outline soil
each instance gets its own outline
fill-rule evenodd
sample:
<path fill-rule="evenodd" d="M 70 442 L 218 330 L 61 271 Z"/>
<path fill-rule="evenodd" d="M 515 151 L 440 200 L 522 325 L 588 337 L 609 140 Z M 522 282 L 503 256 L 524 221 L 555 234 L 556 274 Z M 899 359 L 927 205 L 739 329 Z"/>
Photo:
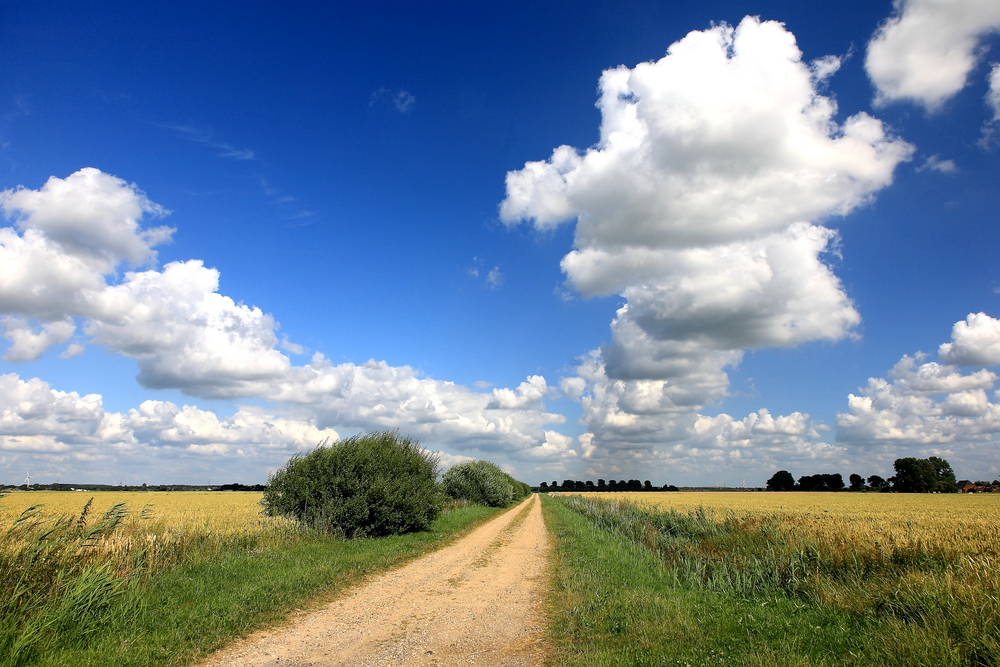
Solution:
<path fill-rule="evenodd" d="M 537 494 L 443 549 L 394 570 L 368 579 L 321 609 L 296 617 L 288 626 L 259 632 L 213 655 L 199 667 L 287 667 L 326 666 L 349 667 L 456 665 L 526 666 L 543 665 L 549 652 L 544 637 L 545 618 L 543 604 L 549 543 Z"/>

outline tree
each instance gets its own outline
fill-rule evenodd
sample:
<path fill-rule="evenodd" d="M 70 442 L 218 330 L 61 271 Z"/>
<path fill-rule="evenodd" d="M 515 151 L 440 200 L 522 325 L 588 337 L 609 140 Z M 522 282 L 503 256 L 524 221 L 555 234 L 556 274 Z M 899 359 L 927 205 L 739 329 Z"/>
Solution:
<path fill-rule="evenodd" d="M 828 491 L 839 491 L 845 489 L 845 485 L 841 473 L 836 473 L 832 474 L 827 474 L 821 475 Z"/>
<path fill-rule="evenodd" d="M 490 507 L 505 507 L 515 500 L 525 497 L 530 491 L 525 492 L 525 485 L 513 478 L 491 462 L 479 460 L 456 464 L 443 475 L 442 482 L 445 493 L 450 497 Z"/>
<path fill-rule="evenodd" d="M 266 515 L 290 517 L 312 528 L 347 538 L 378 537 L 426 529 L 440 512 L 443 499 L 436 481 L 438 470 L 437 456 L 421 448 L 416 440 L 400 436 L 398 431 L 384 431 L 349 438 L 330 445 L 324 443 L 304 455 L 296 454 L 280 469 L 270 476 L 261 503 Z"/>
<path fill-rule="evenodd" d="M 946 460 L 938 457 L 929 457 L 928 461 L 934 466 L 937 479 L 936 491 L 944 493 L 953 493 L 957 492 L 957 484 L 955 474 L 950 465 Z"/>
<path fill-rule="evenodd" d="M 894 491 L 919 493 L 936 492 L 953 492 L 957 491 L 954 473 L 950 465 L 946 460 L 936 457 L 931 457 L 927 459 L 920 459 L 912 457 L 899 458 L 894 462 L 895 476 L 890 479 Z"/>
<path fill-rule="evenodd" d="M 795 485 L 795 481 L 791 473 L 785 470 L 779 470 L 771 478 L 767 480 L 766 485 L 767 490 L 772 491 L 790 491 L 794 489 Z"/>
<path fill-rule="evenodd" d="M 652 491 L 654 490 L 650 480 L 645 480 L 643 483 L 643 490 L 646 491 Z"/>
<path fill-rule="evenodd" d="M 850 486 L 850 491 L 860 491 L 864 490 L 865 485 L 865 481 L 863 477 L 856 473 L 854 473 L 849 476 Z"/>
<path fill-rule="evenodd" d="M 539 492 L 541 493 L 545 493 L 549 491 L 548 483 L 543 481 L 539 486 Z"/>
<path fill-rule="evenodd" d="M 890 483 L 879 475 L 872 475 L 867 478 L 868 486 L 872 489 L 878 491 L 883 491 L 890 488 Z"/>
<path fill-rule="evenodd" d="M 607 489 L 606 481 L 603 479 L 598 479 L 597 482 L 597 490 L 600 491 L 606 491 Z"/>

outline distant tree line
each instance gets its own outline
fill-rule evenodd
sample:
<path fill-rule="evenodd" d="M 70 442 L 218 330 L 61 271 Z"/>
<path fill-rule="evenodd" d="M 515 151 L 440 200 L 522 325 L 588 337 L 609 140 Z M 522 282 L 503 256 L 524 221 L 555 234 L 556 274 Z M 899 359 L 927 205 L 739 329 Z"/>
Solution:
<path fill-rule="evenodd" d="M 655 486 L 648 480 L 642 482 L 634 479 L 622 481 L 598 479 L 596 484 L 590 480 L 583 481 L 567 479 L 563 481 L 561 485 L 555 480 L 550 483 L 543 482 L 537 487 L 540 493 L 559 491 L 566 492 L 589 492 L 658 491 L 678 491 L 678 487 L 673 485 Z"/>
<path fill-rule="evenodd" d="M 174 484 L 150 485 L 145 484 L 138 485 L 84 484 L 74 484 L 54 483 L 46 484 L 34 483 L 29 485 L 25 484 L 17 485 L 0 485 L 0 489 L 12 490 L 81 491 L 234 491 L 255 491 L 260 492 L 266 490 L 266 485 L 262 484 L 247 485 L 239 483 L 234 483 L 219 485 L 196 485 Z"/>
<path fill-rule="evenodd" d="M 783 470 L 778 471 L 765 483 L 768 491 L 837 491 L 848 490 L 858 492 L 864 491 L 918 493 L 938 492 L 943 493 L 953 493 L 958 491 L 955 474 L 947 461 L 938 457 L 930 457 L 926 459 L 907 457 L 894 460 L 895 475 L 886 480 L 878 475 L 871 475 L 867 479 L 856 473 L 849 475 L 849 486 L 845 484 L 841 474 L 818 474 L 802 476 L 796 481 L 790 472 Z"/>

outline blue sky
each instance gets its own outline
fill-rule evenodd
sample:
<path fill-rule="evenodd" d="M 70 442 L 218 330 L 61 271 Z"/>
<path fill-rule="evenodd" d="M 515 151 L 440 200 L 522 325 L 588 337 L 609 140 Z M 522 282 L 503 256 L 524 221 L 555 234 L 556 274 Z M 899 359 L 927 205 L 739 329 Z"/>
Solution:
<path fill-rule="evenodd" d="M 487 457 L 526 481 L 636 478 L 675 484 L 761 485 L 775 470 L 889 475 L 900 456 L 945 456 L 961 478 L 1000 477 L 996 438 L 1000 430 L 1000 270 L 997 265 L 1000 156 L 1000 11 L 992 1 L 624 3 L 382 3 L 291 11 L 276 4 L 31 3 L 0 1 L 0 480 L 151 483 L 262 482 L 295 451 L 360 432 L 398 427 L 441 455 L 442 464 Z"/>

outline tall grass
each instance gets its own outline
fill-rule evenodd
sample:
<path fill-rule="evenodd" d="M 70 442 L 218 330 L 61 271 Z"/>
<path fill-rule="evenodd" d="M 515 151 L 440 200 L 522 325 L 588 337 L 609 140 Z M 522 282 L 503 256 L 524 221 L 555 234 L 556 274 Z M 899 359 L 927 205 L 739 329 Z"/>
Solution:
<path fill-rule="evenodd" d="M 0 666 L 30 664 L 46 646 L 79 644 L 107 621 L 108 610 L 115 604 L 119 606 L 132 583 L 195 557 L 204 559 L 235 549 L 252 549 L 268 539 L 267 532 L 247 531 L 241 534 L 217 534 L 201 526 L 171 527 L 155 518 L 148 504 L 134 518 L 125 502 L 118 502 L 101 514 L 92 514 L 93 501 L 91 497 L 77 514 L 46 515 L 42 505 L 32 505 L 13 518 L 0 535 L 0 579 L 4 584 L 0 598 Z"/>
<path fill-rule="evenodd" d="M 293 610 L 353 583 L 367 573 L 384 569 L 442 544 L 495 510 L 451 503 L 428 531 L 392 538 L 345 541 L 296 526 L 294 522 L 259 516 L 259 494 L 114 494 L 115 503 L 107 507 L 109 496 L 98 494 L 75 513 L 52 514 L 36 503 L 15 514 L 29 495 L 65 509 L 69 496 L 38 493 L 0 499 L 0 667 L 31 665 L 183 665 L 263 625 L 278 622 Z M 136 512 L 118 498 L 158 500 L 159 512 L 149 503 Z"/>
<path fill-rule="evenodd" d="M 995 551 L 973 552 L 945 540 L 932 540 L 923 535 L 880 543 L 841 533 L 826 535 L 817 530 L 806 531 L 777 517 L 731 513 L 718 518 L 702 509 L 679 511 L 569 496 L 556 501 L 588 520 L 595 528 L 637 546 L 654 556 L 662 568 L 661 577 L 674 589 L 700 591 L 736 600 L 784 600 L 842 615 L 853 625 L 865 628 L 861 654 L 889 656 L 913 655 L 927 662 L 902 662 L 898 664 L 949 664 L 992 665 L 1000 662 L 1000 554 Z M 986 544 L 995 536 L 983 534 Z M 862 661 L 850 664 L 880 664 Z"/>

